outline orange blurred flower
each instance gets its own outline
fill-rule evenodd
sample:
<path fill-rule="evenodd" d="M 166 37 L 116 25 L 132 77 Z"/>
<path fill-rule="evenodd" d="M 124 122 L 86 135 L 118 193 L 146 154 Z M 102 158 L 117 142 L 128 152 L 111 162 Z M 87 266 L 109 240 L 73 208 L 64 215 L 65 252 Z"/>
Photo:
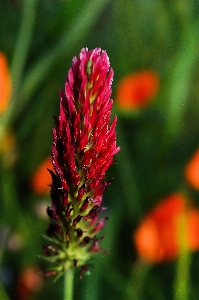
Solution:
<path fill-rule="evenodd" d="M 51 161 L 50 157 L 47 157 L 39 166 L 38 168 L 31 179 L 31 186 L 33 191 L 37 194 L 41 196 L 43 196 L 47 194 L 50 190 L 50 188 L 48 185 L 52 182 L 50 173 L 49 172 L 47 169 L 53 170 L 52 162 Z"/>
<path fill-rule="evenodd" d="M 137 109 L 141 108 L 145 106 L 152 101 L 152 99 L 156 96 L 159 86 L 159 76 L 155 71 L 151 70 L 144 70 L 134 73 L 130 74 L 122 78 L 118 84 L 116 92 L 116 102 L 118 106 L 122 109 Z"/>
<path fill-rule="evenodd" d="M 0 114 L 2 114 L 6 109 L 9 103 L 11 95 L 11 80 L 8 68 L 6 56 L 1 52 L 0 53 Z"/>
<path fill-rule="evenodd" d="M 194 188 L 198 190 L 199 188 L 199 148 L 194 155 L 188 163 L 185 168 L 185 177 L 186 179 Z"/>
<path fill-rule="evenodd" d="M 194 251 L 199 249 L 199 210 L 192 207 L 188 208 L 186 204 L 186 198 L 179 192 L 168 197 L 159 203 L 152 211 L 147 214 L 135 232 L 134 237 L 135 246 L 140 257 L 150 262 L 156 263 L 167 260 L 175 259 L 178 255 L 181 249 L 180 235 L 183 239 L 183 245 L 190 250 Z M 181 225 L 181 221 L 185 222 L 185 230 Z"/>
<path fill-rule="evenodd" d="M 28 300 L 35 299 L 34 295 L 37 292 L 42 289 L 43 283 L 43 279 L 39 274 L 38 270 L 34 267 L 30 266 L 23 270 L 18 279 L 16 284 L 16 288 L 15 290 L 16 294 L 16 298 L 20 300 Z"/>

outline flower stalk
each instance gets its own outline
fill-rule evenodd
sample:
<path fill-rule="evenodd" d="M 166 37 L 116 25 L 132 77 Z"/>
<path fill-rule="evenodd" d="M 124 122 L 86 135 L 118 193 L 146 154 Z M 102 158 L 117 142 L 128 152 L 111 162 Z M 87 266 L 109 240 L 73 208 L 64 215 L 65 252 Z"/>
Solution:
<path fill-rule="evenodd" d="M 65 273 L 64 278 L 64 300 L 72 300 L 73 298 L 73 292 L 74 276 L 74 270 L 72 269 L 70 269 Z"/>
<path fill-rule="evenodd" d="M 186 215 L 182 215 L 178 222 L 178 236 L 180 248 L 180 254 L 177 261 L 176 270 L 176 275 L 174 283 L 175 284 L 174 289 L 174 300 L 176 300 L 180 299 L 185 300 L 189 299 L 189 295 L 190 275 L 191 255 L 191 253 L 188 248 L 187 246 L 186 233 L 187 224 L 188 220 Z"/>

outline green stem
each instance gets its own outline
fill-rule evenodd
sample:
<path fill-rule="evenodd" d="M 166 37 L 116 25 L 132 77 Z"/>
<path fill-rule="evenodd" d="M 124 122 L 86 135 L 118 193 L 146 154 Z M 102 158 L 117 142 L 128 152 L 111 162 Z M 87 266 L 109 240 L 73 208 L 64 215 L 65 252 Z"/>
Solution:
<path fill-rule="evenodd" d="M 191 260 L 191 259 L 189 251 L 188 251 L 181 253 L 181 254 L 179 258 L 178 257 L 176 274 L 175 287 L 175 293 L 174 300 L 185 300 L 189 299 L 189 268 Z"/>
<path fill-rule="evenodd" d="M 181 217 L 178 226 L 179 237 L 180 253 L 179 257 L 177 261 L 176 276 L 174 284 L 175 284 L 174 289 L 174 300 L 188 300 L 189 298 L 189 285 L 190 281 L 189 274 L 191 259 L 191 254 L 187 246 L 186 235 L 186 219 L 185 217 Z"/>
<path fill-rule="evenodd" d="M 73 291 L 74 275 L 74 270 L 72 269 L 70 269 L 65 273 L 64 278 L 64 300 L 72 300 L 73 298 Z"/>

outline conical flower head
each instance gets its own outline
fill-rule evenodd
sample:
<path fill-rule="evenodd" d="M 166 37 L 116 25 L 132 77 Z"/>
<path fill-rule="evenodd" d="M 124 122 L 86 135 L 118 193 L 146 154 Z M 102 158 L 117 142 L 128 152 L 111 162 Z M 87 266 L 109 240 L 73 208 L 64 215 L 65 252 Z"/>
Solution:
<path fill-rule="evenodd" d="M 53 131 L 52 160 L 54 172 L 51 171 L 52 178 L 51 193 L 51 206 L 46 209 L 51 221 L 47 234 L 47 238 L 50 243 L 50 245 L 44 247 L 44 251 L 50 261 L 56 264 L 53 272 L 63 273 L 69 268 L 80 266 L 82 270 L 86 270 L 85 262 L 90 258 L 91 253 L 102 251 L 99 245 L 97 234 L 104 225 L 104 219 L 97 219 L 100 211 L 103 193 L 106 187 L 110 182 L 104 181 L 106 171 L 113 162 L 113 156 L 120 150 L 116 145 L 116 134 L 115 130 L 116 122 L 116 116 L 110 126 L 111 107 L 114 101 L 110 99 L 111 93 L 111 86 L 113 78 L 113 71 L 110 67 L 109 60 L 106 52 L 98 48 L 90 51 L 86 48 L 81 50 L 78 58 L 74 57 L 65 84 L 65 92 L 60 91 L 60 113 Z"/>

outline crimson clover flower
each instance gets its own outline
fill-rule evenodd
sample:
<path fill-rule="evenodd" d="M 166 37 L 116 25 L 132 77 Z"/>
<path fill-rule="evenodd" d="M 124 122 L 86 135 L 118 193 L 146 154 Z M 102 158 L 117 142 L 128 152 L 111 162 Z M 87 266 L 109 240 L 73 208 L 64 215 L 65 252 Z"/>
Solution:
<path fill-rule="evenodd" d="M 116 133 L 115 129 L 117 120 L 116 115 L 110 125 L 111 110 L 113 102 L 110 98 L 111 94 L 111 86 L 113 78 L 113 70 L 110 68 L 109 59 L 106 53 L 99 48 L 90 51 L 86 48 L 81 50 L 78 58 L 74 57 L 65 82 L 65 94 L 61 89 L 60 94 L 60 110 L 59 119 L 55 118 L 56 125 L 53 129 L 52 162 L 54 171 L 49 170 L 52 176 L 51 195 L 51 206 L 47 207 L 47 213 L 50 219 L 50 224 L 45 237 L 48 242 L 43 248 L 46 259 L 55 265 L 47 275 L 56 274 L 61 275 L 70 268 L 81 267 L 82 272 L 87 270 L 85 263 L 89 260 L 93 253 L 102 252 L 97 235 L 105 223 L 105 218 L 98 218 L 100 212 L 103 208 L 101 206 L 103 193 L 110 181 L 105 181 L 105 173 L 113 161 L 113 156 L 120 150 L 116 145 Z"/>

